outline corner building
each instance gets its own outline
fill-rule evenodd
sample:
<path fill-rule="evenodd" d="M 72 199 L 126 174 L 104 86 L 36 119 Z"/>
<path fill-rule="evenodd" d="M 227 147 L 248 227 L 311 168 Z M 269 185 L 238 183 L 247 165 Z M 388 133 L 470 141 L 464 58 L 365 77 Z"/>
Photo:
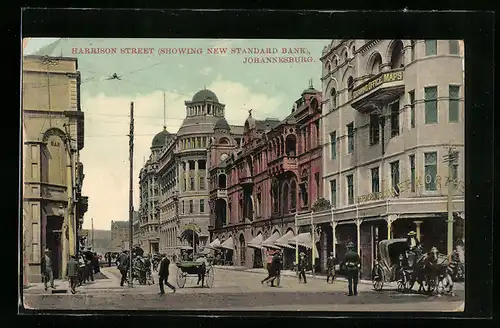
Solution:
<path fill-rule="evenodd" d="M 325 144 L 323 149 L 324 187 L 325 198 L 330 200 L 333 209 L 315 213 L 314 224 L 329 222 L 334 231 L 334 247 L 338 257 L 342 259 L 347 241 L 355 242 L 362 259 L 362 277 L 369 278 L 373 262 L 378 252 L 377 245 L 380 240 L 405 237 L 410 230 L 415 230 L 425 249 L 435 246 L 443 253 L 447 253 L 447 203 L 448 185 L 452 184 L 453 240 L 464 238 L 464 82 L 462 69 L 463 57 L 457 40 L 334 40 L 323 51 L 321 60 L 323 67 L 323 116 L 322 127 Z M 458 157 L 449 168 L 444 161 L 450 145 L 458 152 Z M 299 224 L 308 224 L 305 219 Z"/>
<path fill-rule="evenodd" d="M 266 250 L 270 248 L 283 248 L 285 253 L 284 266 L 290 268 L 295 257 L 295 249 L 288 241 L 296 236 L 295 221 L 295 214 L 310 211 L 312 204 L 322 193 L 322 178 L 321 163 L 322 147 L 320 139 L 321 92 L 314 89 L 311 85 L 294 104 L 292 111 L 284 120 L 273 119 L 257 120 L 252 117 L 251 110 L 244 125 L 243 144 L 240 149 L 230 134 L 227 125 L 218 125 L 215 130 L 210 148 L 209 168 L 210 180 L 210 233 L 212 242 L 218 240 L 227 252 L 226 260 L 234 265 L 249 267 L 262 267 L 265 262 Z M 306 251 L 311 249 L 311 239 L 303 238 L 300 247 Z M 307 227 L 298 232 L 307 234 Z"/>
<path fill-rule="evenodd" d="M 240 144 L 243 127 L 239 126 L 229 126 L 225 118 L 225 105 L 219 102 L 218 98 L 212 91 L 205 89 L 196 93 L 190 101 L 185 101 L 186 111 L 186 117 L 176 134 L 164 133 L 158 136 L 158 140 L 153 142 L 163 143 L 156 154 L 150 160 L 155 163 L 156 192 L 149 195 L 157 195 L 157 204 L 153 213 L 157 213 L 159 220 L 159 251 L 169 255 L 175 254 L 181 246 L 193 246 L 197 251 L 207 243 L 209 238 L 208 229 L 209 224 L 207 151 L 215 128 L 219 126 L 224 126 L 231 130 L 229 134 L 236 144 Z M 151 199 L 148 195 L 143 199 Z"/>

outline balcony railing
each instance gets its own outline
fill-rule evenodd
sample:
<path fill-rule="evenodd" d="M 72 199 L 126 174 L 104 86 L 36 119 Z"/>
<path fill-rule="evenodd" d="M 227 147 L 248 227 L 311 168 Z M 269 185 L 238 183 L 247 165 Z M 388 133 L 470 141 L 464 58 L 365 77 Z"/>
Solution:
<path fill-rule="evenodd" d="M 249 176 L 243 176 L 245 177 L 240 177 L 239 180 L 240 185 L 253 185 L 254 181 L 253 183 L 253 177 Z"/>

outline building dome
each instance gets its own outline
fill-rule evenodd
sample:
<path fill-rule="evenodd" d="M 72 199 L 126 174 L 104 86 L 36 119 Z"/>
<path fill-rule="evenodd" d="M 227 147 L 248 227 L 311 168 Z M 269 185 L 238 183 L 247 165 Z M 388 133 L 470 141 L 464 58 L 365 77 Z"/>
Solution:
<path fill-rule="evenodd" d="M 164 130 L 155 135 L 154 139 L 153 137 L 151 148 L 155 148 L 162 147 L 165 145 L 165 139 L 171 135 L 166 129 L 166 127 L 164 127 Z"/>
<path fill-rule="evenodd" d="M 192 101 L 193 102 L 201 102 L 207 100 L 211 100 L 218 103 L 219 102 L 217 97 L 213 91 L 206 89 L 204 89 L 199 91 L 193 96 Z"/>
<path fill-rule="evenodd" d="M 230 130 L 230 127 L 226 119 L 224 118 L 220 118 L 216 123 L 214 127 L 214 131 L 215 129 L 226 130 Z"/>

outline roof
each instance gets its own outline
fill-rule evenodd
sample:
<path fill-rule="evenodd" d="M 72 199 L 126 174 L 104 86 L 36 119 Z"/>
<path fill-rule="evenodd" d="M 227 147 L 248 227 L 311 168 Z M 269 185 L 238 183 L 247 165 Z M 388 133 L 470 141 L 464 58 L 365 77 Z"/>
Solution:
<path fill-rule="evenodd" d="M 207 100 L 211 100 L 218 103 L 219 101 L 215 93 L 210 90 L 206 89 L 204 89 L 199 91 L 193 96 L 192 101 L 193 102 L 201 102 Z"/>
<path fill-rule="evenodd" d="M 185 135 L 196 134 L 212 134 L 215 126 L 220 117 L 210 116 L 193 116 L 191 117 L 187 117 L 183 120 L 182 124 L 177 133 L 177 136 L 180 137 Z"/>
<path fill-rule="evenodd" d="M 163 147 L 165 144 L 167 136 L 168 137 L 172 135 L 166 130 L 166 127 L 164 127 L 164 128 L 162 131 L 155 135 L 154 139 L 153 137 L 151 148 Z"/>
<path fill-rule="evenodd" d="M 226 119 L 224 118 L 220 118 L 216 123 L 214 127 L 214 129 L 226 130 L 230 130 L 231 128 Z"/>

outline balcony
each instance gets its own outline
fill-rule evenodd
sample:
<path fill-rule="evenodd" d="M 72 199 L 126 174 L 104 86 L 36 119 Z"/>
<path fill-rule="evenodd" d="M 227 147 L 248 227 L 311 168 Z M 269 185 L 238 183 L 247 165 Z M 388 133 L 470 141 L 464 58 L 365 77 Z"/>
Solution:
<path fill-rule="evenodd" d="M 239 177 L 239 183 L 242 187 L 249 186 L 253 186 L 254 182 L 253 183 L 253 178 L 254 177 L 250 176 Z"/>
<path fill-rule="evenodd" d="M 218 200 L 220 198 L 227 198 L 227 190 L 225 189 L 217 189 L 217 196 Z"/>
<path fill-rule="evenodd" d="M 380 105 L 387 104 L 394 100 L 397 100 L 404 92 L 405 87 L 404 80 L 404 68 L 380 73 L 353 89 L 352 101 L 351 106 L 360 112 L 364 113 L 368 113 L 375 109 Z"/>
<path fill-rule="evenodd" d="M 289 171 L 296 172 L 298 169 L 298 161 L 297 156 L 291 155 L 284 155 L 270 162 L 269 165 L 270 172 L 273 174 L 280 174 Z"/>

